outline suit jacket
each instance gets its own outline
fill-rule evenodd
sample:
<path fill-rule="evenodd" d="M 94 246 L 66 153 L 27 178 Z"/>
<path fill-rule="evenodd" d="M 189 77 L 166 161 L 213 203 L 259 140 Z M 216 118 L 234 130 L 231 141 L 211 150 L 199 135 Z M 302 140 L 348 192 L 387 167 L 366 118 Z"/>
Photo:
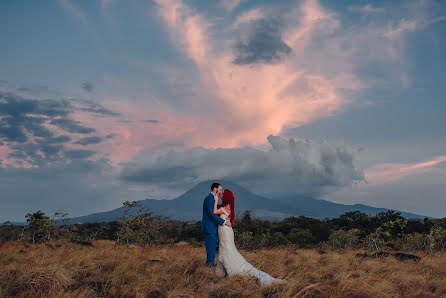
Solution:
<path fill-rule="evenodd" d="M 208 233 L 217 234 L 218 232 L 218 224 L 223 225 L 224 225 L 225 221 L 225 220 L 219 217 L 219 215 L 213 213 L 214 199 L 213 195 L 210 192 L 205 198 L 203 202 L 203 211 L 201 227 L 201 232 L 204 233 Z"/>

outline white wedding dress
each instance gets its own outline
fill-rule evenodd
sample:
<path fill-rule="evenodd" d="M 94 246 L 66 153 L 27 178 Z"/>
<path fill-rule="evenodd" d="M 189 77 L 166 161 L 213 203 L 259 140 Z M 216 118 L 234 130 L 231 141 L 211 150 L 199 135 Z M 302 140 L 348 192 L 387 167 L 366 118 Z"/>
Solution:
<path fill-rule="evenodd" d="M 233 228 L 225 225 L 218 225 L 219 250 L 216 271 L 221 276 L 239 274 L 253 276 L 257 278 L 261 285 L 269 284 L 277 282 L 285 282 L 285 280 L 273 277 L 251 265 L 238 251 L 235 245 L 234 238 Z M 220 218 L 226 219 L 228 215 L 225 209 L 222 207 L 224 213 L 220 214 Z"/>

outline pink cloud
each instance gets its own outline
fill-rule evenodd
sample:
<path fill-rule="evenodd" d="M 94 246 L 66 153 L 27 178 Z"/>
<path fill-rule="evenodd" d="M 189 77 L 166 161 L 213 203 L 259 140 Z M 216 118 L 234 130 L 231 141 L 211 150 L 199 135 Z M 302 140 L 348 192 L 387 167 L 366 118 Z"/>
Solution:
<path fill-rule="evenodd" d="M 222 147 L 230 147 L 251 144 L 265 144 L 267 135 L 280 133 L 285 126 L 298 126 L 333 114 L 340 110 L 349 100 L 342 96 L 341 88 L 359 88 L 358 79 L 351 73 L 343 73 L 335 77 L 327 77 L 321 72 L 313 72 L 294 65 L 287 60 L 278 64 L 236 65 L 232 63 L 234 58 L 229 45 L 233 41 L 227 41 L 225 48 L 217 48 L 217 42 L 208 31 L 209 24 L 204 18 L 181 1 L 157 1 L 159 14 L 165 22 L 176 46 L 195 62 L 200 72 L 198 84 L 213 96 L 207 100 L 213 101 L 219 108 L 218 119 L 211 119 L 197 115 L 206 126 L 188 138 L 188 144 L 206 144 L 212 132 L 217 132 L 217 140 Z M 293 50 L 299 53 L 299 48 L 305 47 L 305 40 L 301 38 L 305 34 L 310 35 L 313 26 L 328 19 L 337 24 L 332 15 L 321 8 L 316 1 L 305 1 L 301 8 L 304 15 L 304 23 L 292 28 L 293 32 L 286 32 Z M 299 88 L 300 85 L 305 85 L 305 88 Z"/>
<path fill-rule="evenodd" d="M 429 160 L 420 162 L 412 163 L 386 163 L 375 165 L 365 170 L 365 177 L 368 183 L 372 185 L 390 183 L 394 181 L 399 180 L 407 176 L 412 175 L 426 173 L 432 171 L 433 167 L 434 166 L 442 162 L 446 161 L 446 156 L 438 156 Z"/>
<path fill-rule="evenodd" d="M 239 15 L 231 26 L 232 27 L 229 28 L 234 29 L 240 26 L 240 24 L 252 22 L 252 21 L 263 18 L 265 16 L 261 8 L 257 7 L 259 8 L 255 8 L 248 11 Z"/>
<path fill-rule="evenodd" d="M 389 61 L 395 60 L 397 65 L 402 65 L 401 43 L 393 38 L 382 38 L 393 36 L 405 31 L 415 29 L 416 18 L 409 18 L 396 26 L 366 26 L 343 32 L 338 14 L 320 5 L 317 0 L 307 0 L 296 4 L 295 8 L 282 16 L 287 25 L 282 33 L 283 40 L 292 50 L 280 63 L 240 65 L 233 64 L 232 46 L 235 40 L 219 38 L 218 32 L 212 31 L 215 19 L 208 19 L 180 0 L 157 0 L 157 12 L 169 32 L 171 40 L 178 50 L 195 63 L 198 76 L 193 75 L 191 69 L 169 65 L 157 70 L 165 76 L 172 89 L 179 88 L 178 95 L 182 104 L 181 108 L 160 98 L 155 98 L 149 87 L 143 95 L 147 100 L 139 103 L 127 96 L 119 97 L 114 94 L 104 104 L 107 108 L 119 111 L 129 120 L 159 119 L 160 123 L 150 123 L 137 121 L 126 123 L 106 118 L 95 118 L 85 113 L 77 112 L 73 117 L 86 125 L 95 128 L 101 136 L 113 133 L 117 136 L 90 147 L 106 153 L 115 164 L 126 160 L 145 149 L 154 148 L 166 142 L 183 142 L 186 147 L 201 146 L 209 148 L 229 148 L 247 145 L 267 148 L 266 135 L 280 135 L 284 128 L 300 126 L 337 113 L 355 103 L 354 99 L 346 95 L 345 91 L 357 91 L 364 87 L 370 87 L 374 83 L 361 81 L 355 72 L 356 64 L 375 59 Z M 266 8 L 257 8 L 238 15 L 234 24 L 252 21 L 267 16 Z M 408 86 L 410 79 L 401 68 L 388 71 Z M 181 83 L 186 83 L 192 95 L 182 97 Z M 324 41 L 316 46 L 312 43 L 315 39 Z M 433 20 L 441 21 L 442 17 Z"/>

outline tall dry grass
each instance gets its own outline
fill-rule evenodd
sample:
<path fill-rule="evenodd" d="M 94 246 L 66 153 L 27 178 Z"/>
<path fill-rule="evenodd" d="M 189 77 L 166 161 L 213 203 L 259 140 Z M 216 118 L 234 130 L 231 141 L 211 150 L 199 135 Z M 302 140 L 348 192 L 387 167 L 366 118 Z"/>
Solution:
<path fill-rule="evenodd" d="M 273 248 L 254 251 L 239 250 L 247 260 L 260 269 L 276 277 L 287 278 L 288 283 L 265 286 L 260 286 L 255 278 L 240 276 L 219 278 L 213 269 L 205 267 L 205 247 L 179 246 L 151 246 L 143 247 L 131 245 L 128 250 L 124 246 L 114 247 L 114 242 L 101 240 L 93 243 L 95 247 L 86 247 L 66 242 L 33 245 L 21 242 L 8 242 L 0 244 L 0 297 L 31 297 L 35 296 L 54 297 L 93 297 L 98 296 L 119 297 L 123 296 L 142 297 L 262 297 L 400 297 L 446 297 L 446 253 L 439 253 L 432 257 L 423 255 L 420 261 L 400 261 L 391 256 L 379 258 L 360 258 L 354 255 L 364 252 L 359 250 L 343 250 L 322 252 L 312 249 Z"/>

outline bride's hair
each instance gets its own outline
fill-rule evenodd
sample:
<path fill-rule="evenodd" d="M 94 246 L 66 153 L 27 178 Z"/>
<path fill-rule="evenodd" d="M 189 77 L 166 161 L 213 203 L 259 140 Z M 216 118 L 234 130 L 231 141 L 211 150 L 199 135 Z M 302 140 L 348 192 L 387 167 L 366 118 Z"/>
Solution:
<path fill-rule="evenodd" d="M 217 206 L 217 208 L 219 208 L 228 205 L 226 204 L 230 204 L 231 210 L 231 212 L 229 216 L 231 224 L 235 221 L 235 211 L 234 213 L 235 205 L 235 199 L 234 195 L 229 189 L 225 189 L 223 193 L 222 199 L 222 203 Z"/>

